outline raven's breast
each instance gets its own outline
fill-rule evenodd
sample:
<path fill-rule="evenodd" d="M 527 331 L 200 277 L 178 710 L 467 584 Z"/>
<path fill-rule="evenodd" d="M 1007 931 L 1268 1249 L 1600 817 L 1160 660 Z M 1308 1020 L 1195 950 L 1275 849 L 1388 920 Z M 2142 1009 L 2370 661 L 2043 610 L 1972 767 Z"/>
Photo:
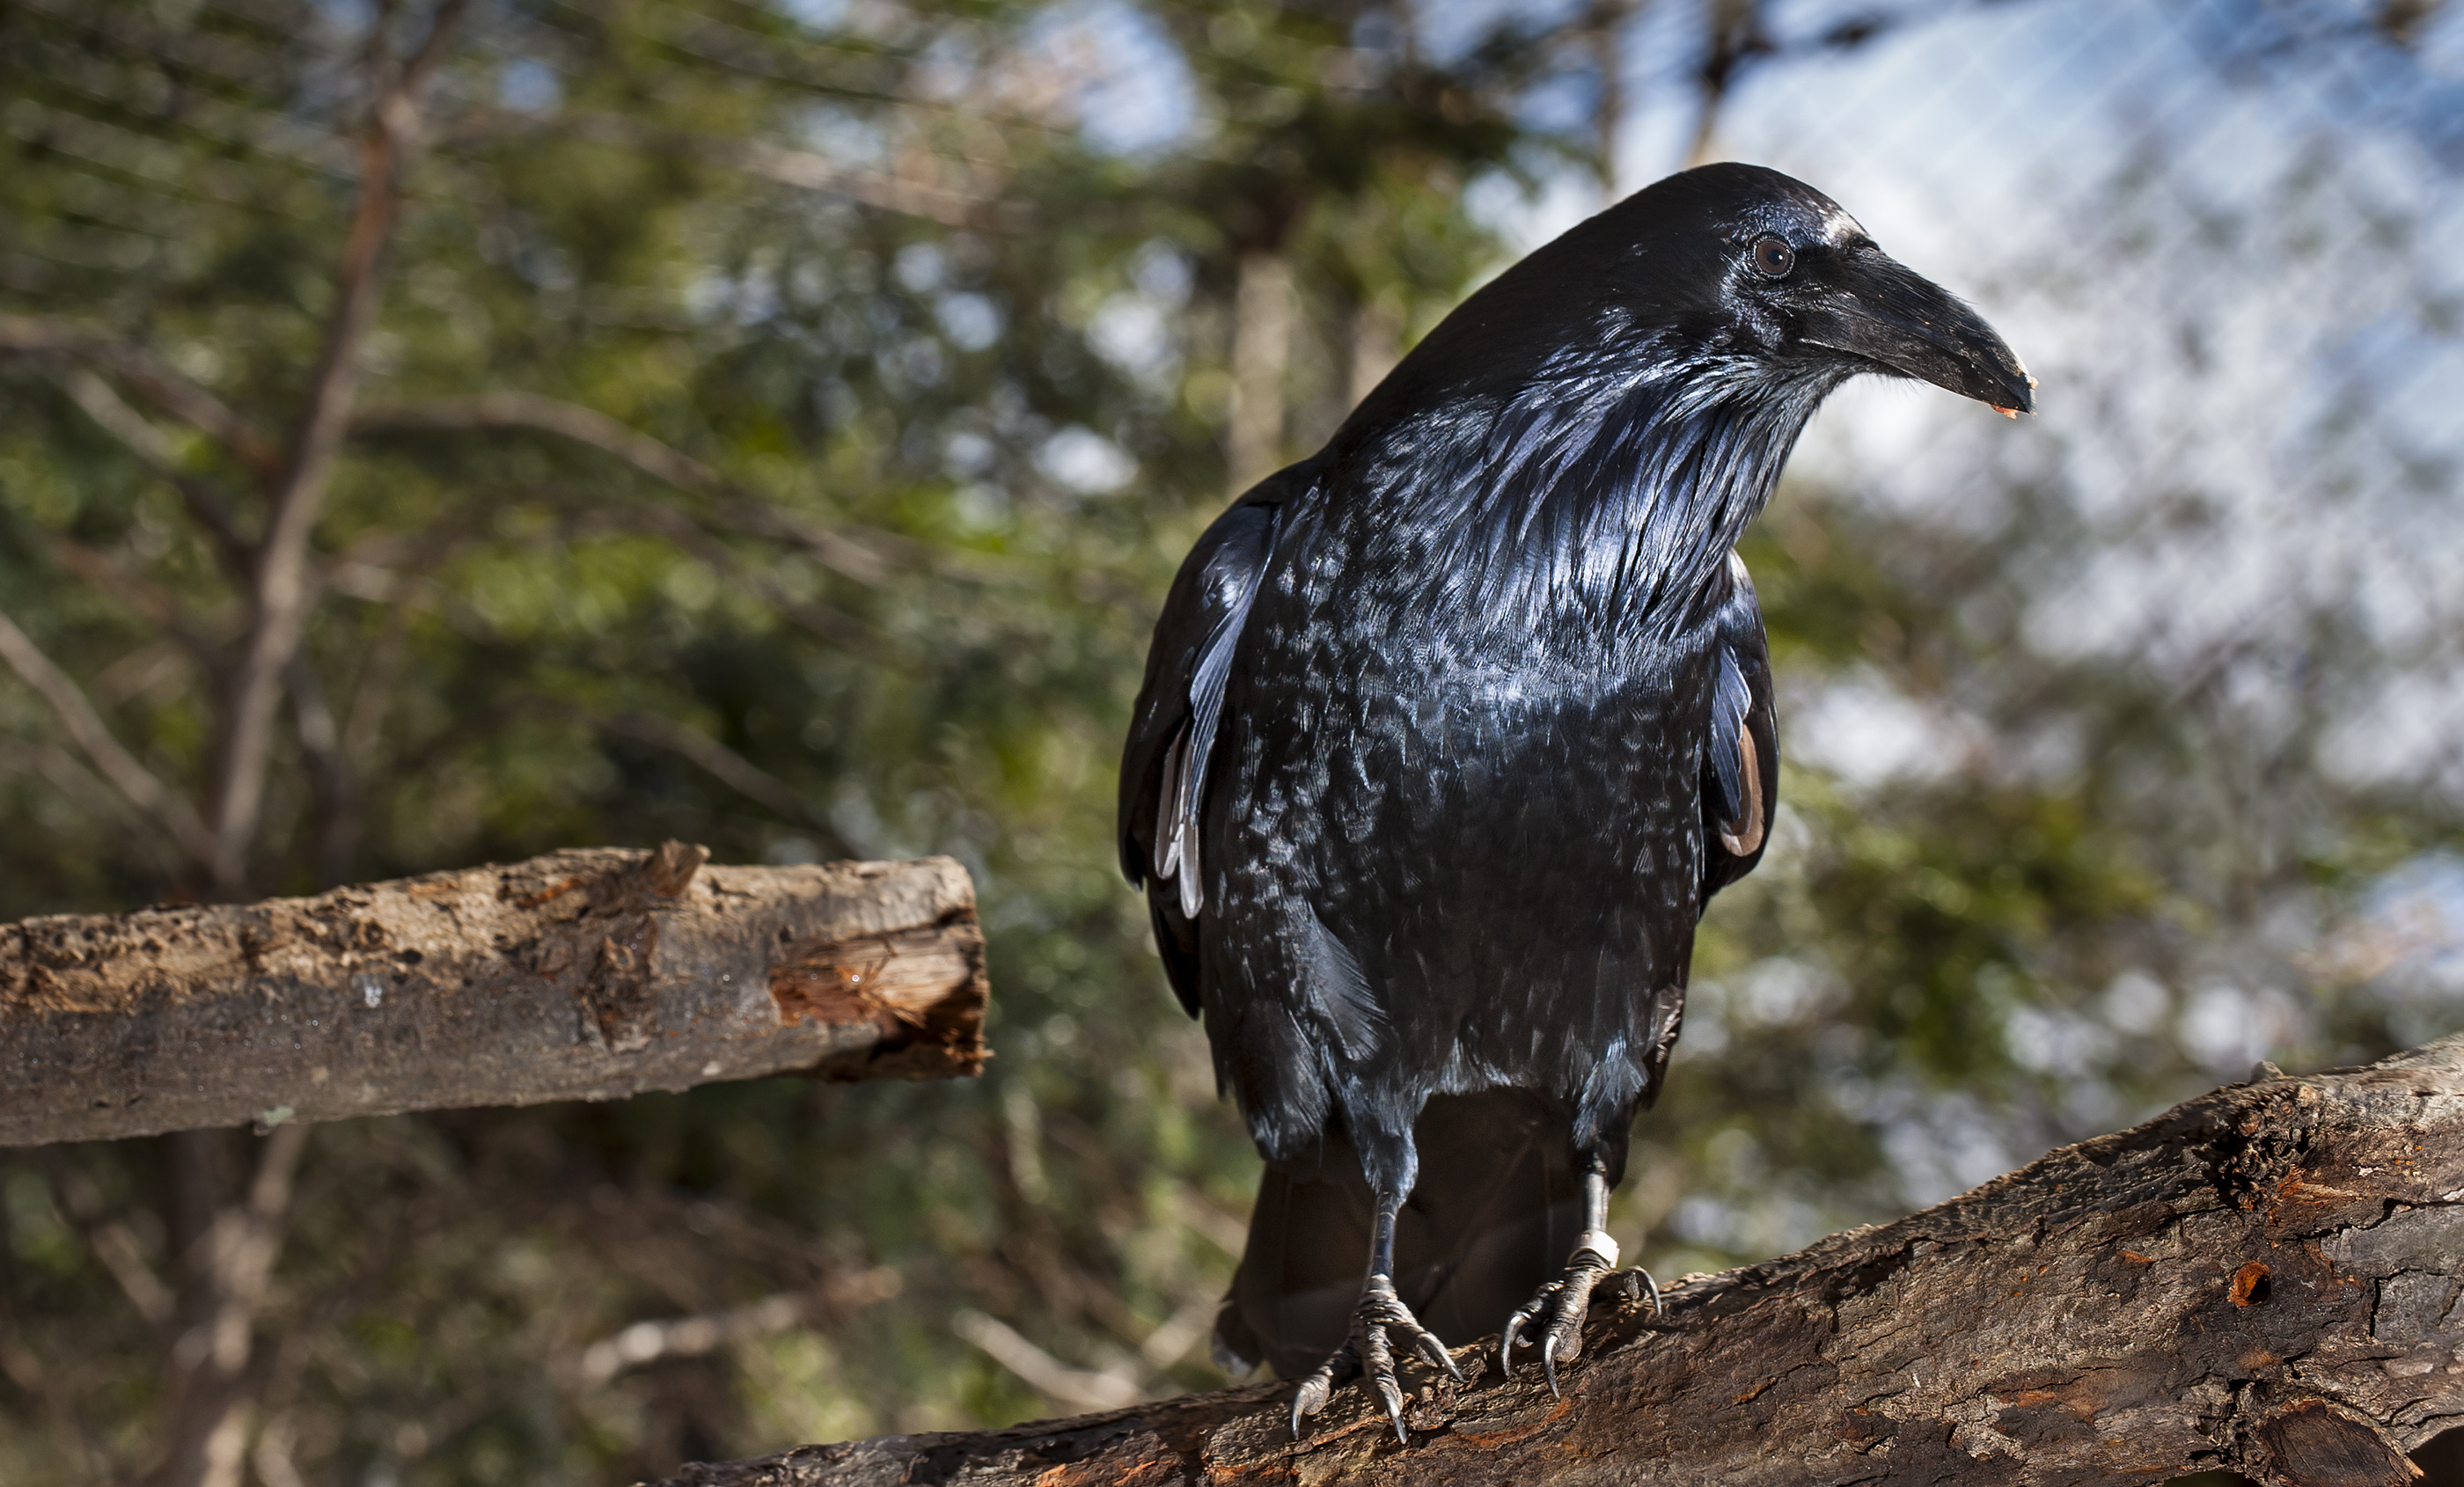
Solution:
<path fill-rule="evenodd" d="M 1375 1056 L 1376 1078 L 1456 1089 L 1508 1082 L 1572 1096 L 1598 1061 L 1635 1053 L 1651 1038 L 1654 1005 L 1682 981 L 1699 900 L 1702 744 L 1709 702 L 1705 641 L 1686 636 L 1649 642 L 1577 623 L 1544 624 L 1364 599 L 1315 603 L 1289 590 L 1258 618 L 1227 711 L 1243 720 L 1222 793 L 1224 927 L 1231 935 L 1332 935 L 1356 964 L 1386 1017 Z"/>

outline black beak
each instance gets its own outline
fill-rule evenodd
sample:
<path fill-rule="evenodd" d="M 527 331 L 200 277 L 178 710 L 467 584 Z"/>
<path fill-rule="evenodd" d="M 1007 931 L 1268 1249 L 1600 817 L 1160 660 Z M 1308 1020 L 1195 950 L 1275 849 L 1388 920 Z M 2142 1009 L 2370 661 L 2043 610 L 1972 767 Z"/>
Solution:
<path fill-rule="evenodd" d="M 1985 321 L 1958 298 L 1871 247 L 1851 250 L 1833 261 L 1817 278 L 1817 302 L 1799 317 L 1802 339 L 1823 347 L 1984 403 L 2011 416 L 2034 410 L 2034 382 L 2015 354 Z"/>

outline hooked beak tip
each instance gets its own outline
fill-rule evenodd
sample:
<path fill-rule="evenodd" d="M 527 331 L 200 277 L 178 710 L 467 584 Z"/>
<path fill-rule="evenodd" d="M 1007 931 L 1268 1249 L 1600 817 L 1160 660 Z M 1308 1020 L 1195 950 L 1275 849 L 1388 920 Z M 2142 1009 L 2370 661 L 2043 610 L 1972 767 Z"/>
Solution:
<path fill-rule="evenodd" d="M 2007 418 L 2017 419 L 2022 413 L 2034 415 L 2037 380 L 2021 367 L 2017 369 L 2017 381 L 2004 380 L 2004 397 L 1980 400 Z"/>
<path fill-rule="evenodd" d="M 1859 358 L 1859 363 L 1925 382 L 1991 407 L 2009 417 L 2035 412 L 2036 382 L 2008 344 L 1974 311 L 1945 291 L 1876 251 L 1843 259 L 1831 271 L 1837 281 L 1819 307 L 1808 311 L 1804 326 L 1807 340 Z"/>

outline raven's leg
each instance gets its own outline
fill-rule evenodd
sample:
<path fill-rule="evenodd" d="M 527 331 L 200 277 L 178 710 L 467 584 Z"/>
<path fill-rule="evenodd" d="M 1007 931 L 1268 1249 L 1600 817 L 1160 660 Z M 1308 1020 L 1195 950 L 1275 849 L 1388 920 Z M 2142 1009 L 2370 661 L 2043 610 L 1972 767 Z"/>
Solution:
<path fill-rule="evenodd" d="M 1554 1396 L 1559 1391 L 1553 1364 L 1578 1358 L 1582 1345 L 1582 1328 L 1592 1293 L 1598 1280 L 1617 1267 L 1620 1249 L 1605 1231 L 1609 1188 L 1604 1163 L 1597 1155 L 1585 1154 L 1583 1177 L 1585 1227 L 1561 1277 L 1545 1284 L 1532 1300 L 1512 1314 L 1501 1334 L 1501 1367 L 1511 1376 L 1512 1352 L 1524 1328 L 1546 1319 L 1538 1341 L 1546 1376 Z M 1637 1270 L 1656 1313 L 1660 1308 L 1659 1289 L 1647 1272 Z"/>
<path fill-rule="evenodd" d="M 1328 1360 L 1302 1381 L 1291 1407 L 1290 1424 L 1296 1440 L 1305 1418 L 1322 1410 L 1336 1387 L 1364 1370 L 1378 1392 L 1400 1440 L 1410 1443 L 1401 1419 L 1402 1397 L 1388 1339 L 1391 1328 L 1434 1367 L 1442 1367 L 1459 1381 L 1463 1377 L 1439 1339 L 1420 1324 L 1398 1298 L 1393 1282 L 1395 1228 L 1403 1194 L 1381 1186 L 1375 1192 L 1376 1208 L 1369 1272 L 1362 1295 L 1352 1317 L 1350 1337 Z"/>

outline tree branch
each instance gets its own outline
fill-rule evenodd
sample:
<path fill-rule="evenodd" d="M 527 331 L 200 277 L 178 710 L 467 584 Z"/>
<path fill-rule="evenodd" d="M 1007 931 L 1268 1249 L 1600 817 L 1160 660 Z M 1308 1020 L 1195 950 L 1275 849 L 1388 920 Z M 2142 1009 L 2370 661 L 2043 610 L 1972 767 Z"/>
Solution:
<path fill-rule="evenodd" d="M 62 389 L 95 423 L 122 442 L 150 470 L 179 492 L 192 520 L 204 528 L 231 575 L 244 579 L 253 562 L 253 550 L 220 495 L 206 482 L 181 469 L 169 444 L 158 430 L 92 371 L 74 365 L 60 375 Z"/>
<path fill-rule="evenodd" d="M 545 433 L 602 450 L 654 479 L 697 494 L 719 491 L 722 482 L 716 471 L 692 457 L 597 410 L 539 394 L 509 390 L 373 409 L 353 419 L 350 431 L 355 438 L 411 432 L 451 432 L 522 430 Z"/>
<path fill-rule="evenodd" d="M 263 478 L 271 478 L 278 465 L 278 452 L 259 430 L 212 393 L 162 364 L 138 347 L 96 331 L 50 318 L 0 316 L 0 353 L 62 355 L 119 378 L 159 408 L 215 440 Z"/>
<path fill-rule="evenodd" d="M 1099 1410 L 1118 1407 L 1145 1396 L 1140 1382 L 1124 1371 L 1080 1369 L 1062 1362 L 1006 1324 L 981 1312 L 962 1310 L 952 1323 L 954 1332 L 1039 1391 L 1061 1404 Z"/>
<path fill-rule="evenodd" d="M 749 140 L 670 129 L 617 114 L 573 112 L 539 125 L 565 137 L 632 151 L 664 153 L 799 189 L 841 197 L 858 205 L 977 231 L 1005 232 L 1023 230 L 1031 215 L 1026 204 L 948 187 L 908 173 L 855 170 L 825 156 Z"/>
<path fill-rule="evenodd" d="M 878 662 L 891 659 L 896 648 L 891 639 L 859 619 L 828 605 L 797 598 L 763 565 L 746 562 L 736 551 L 685 514 L 654 505 L 583 514 L 583 522 L 598 521 L 616 529 L 648 532 L 660 536 L 752 589 L 787 620 L 821 639 Z"/>
<path fill-rule="evenodd" d="M 129 1226 L 109 1213 L 99 1189 L 63 1148 L 48 1148 L 37 1154 L 64 1208 L 97 1257 L 120 1286 L 136 1311 L 150 1324 L 166 1328 L 175 1318 L 176 1298 L 144 1256 L 143 1248 Z"/>
<path fill-rule="evenodd" d="M 218 842 L 192 807 L 141 764 L 113 735 L 75 683 L 33 644 L 5 612 L 0 612 L 0 659 L 46 701 L 73 741 L 98 772 L 138 810 L 176 839 L 194 863 L 220 877 L 225 870 Z"/>
<path fill-rule="evenodd" d="M 521 493 L 558 512 L 561 520 L 546 536 L 561 545 L 612 533 L 645 534 L 660 537 L 707 563 L 759 597 L 786 620 L 821 639 L 877 662 L 894 660 L 898 648 L 894 640 L 854 616 L 825 604 L 798 598 L 762 563 L 751 562 L 685 512 L 648 502 L 610 503 L 562 486 L 543 485 L 527 488 Z M 433 552 L 478 534 L 475 522 L 463 532 L 444 526 L 420 535 L 417 544 Z M 382 560 L 388 549 L 407 544 L 388 536 L 353 551 L 353 558 Z M 869 578 L 879 578 L 878 569 L 863 569 Z"/>
<path fill-rule="evenodd" d="M 693 457 L 596 409 L 530 392 L 510 390 L 373 409 L 353 419 L 353 437 L 381 437 L 402 433 L 511 431 L 542 433 L 595 448 L 663 483 L 691 493 L 717 498 L 716 511 L 726 525 L 751 535 L 801 547 L 825 566 L 856 581 L 876 586 L 886 580 L 893 561 L 877 549 L 901 544 L 912 566 L 930 566 L 935 556 L 921 545 L 877 532 L 861 538 L 832 529 L 801 523 L 728 482 L 719 472 Z"/>
<path fill-rule="evenodd" d="M 61 567 L 93 587 L 116 597 L 137 612 L 209 674 L 217 659 L 214 649 L 178 597 L 147 579 L 128 571 L 107 556 L 68 537 L 45 530 L 45 544 Z"/>
<path fill-rule="evenodd" d="M 701 869 L 705 850 L 671 842 L 657 851 L 573 850 L 517 864 L 339 889 L 314 899 L 36 919 L 0 929 L 0 1145 L 35 1145 L 257 1122 L 268 1126 L 416 1109 L 595 1099 L 789 1072 L 841 1079 L 972 1075 L 982 1062 L 983 948 L 966 871 L 952 861 Z"/>
<path fill-rule="evenodd" d="M 754 1302 L 713 1314 L 635 1323 L 608 1337 L 590 1343 L 572 1363 L 572 1377 L 583 1384 L 601 1386 L 623 1371 L 671 1358 L 705 1356 L 740 1341 L 830 1321 L 900 1293 L 903 1281 L 897 1269 L 880 1265 L 831 1277 L 817 1290 L 776 1294 Z"/>
<path fill-rule="evenodd" d="M 1908 1219 L 1834 1236 L 1799 1254 L 1677 1285 L 1655 1317 L 1627 1272 L 1604 1284 L 1562 1403 L 1533 1374 L 1499 1381 L 1492 1342 L 1456 1350 L 1470 1381 L 1461 1387 L 1414 1365 L 1405 1414 L 1413 1443 L 1398 1446 L 1376 1402 L 1347 1389 L 1296 1443 L 1285 1424 L 1291 1384 L 1253 1386 L 1100 1414 L 973 1433 L 891 1436 L 682 1471 L 668 1487 L 790 1487 L 961 1478 L 979 1487 L 1060 1481 L 1223 1484 L 1254 1481 L 1971 1484 L 2139 1482 L 2226 1467 L 2281 1487 L 2400 1487 L 2412 1474 L 2403 1455 L 2464 1414 L 2464 1034 L 2368 1067 L 2222 1088 L 2133 1129 L 2072 1147 Z"/>
<path fill-rule="evenodd" d="M 192 860 L 174 842 L 167 841 L 158 822 L 135 808 L 66 750 L 55 744 L 33 745 L 0 742 L 0 772 L 35 775 L 90 814 L 101 820 L 121 822 L 133 821 L 144 829 L 135 834 L 135 842 L 171 878 L 193 869 Z"/>
<path fill-rule="evenodd" d="M 610 733 L 677 754 L 729 788 L 785 818 L 820 829 L 825 836 L 827 848 L 835 852 L 844 848 L 827 818 L 803 795 L 707 733 L 671 718 L 639 711 L 624 711 L 605 718 L 604 725 Z"/>
<path fill-rule="evenodd" d="M 886 581 L 893 568 L 906 567 L 972 582 L 1017 582 L 1022 573 L 1013 560 L 985 552 L 936 546 L 875 527 L 820 525 L 805 520 L 776 505 L 740 493 L 715 503 L 709 514 L 715 526 L 799 548 L 826 567 L 856 581 L 876 586 Z"/>

